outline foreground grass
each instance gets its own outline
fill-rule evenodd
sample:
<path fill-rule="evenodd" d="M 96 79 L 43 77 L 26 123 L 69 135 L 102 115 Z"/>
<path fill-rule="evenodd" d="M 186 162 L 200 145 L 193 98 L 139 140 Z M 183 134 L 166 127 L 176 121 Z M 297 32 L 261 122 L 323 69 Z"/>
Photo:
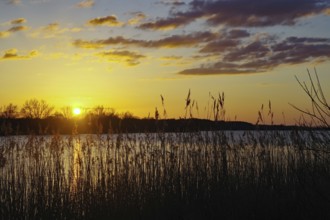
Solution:
<path fill-rule="evenodd" d="M 277 131 L 231 132 L 217 132 L 120 134 L 114 135 L 31 136 L 27 137 L 5 137 L 0 143 L 0 219 L 220 219 L 329 219 L 330 215 L 330 135 L 329 131 L 289 131 L 283 132 Z"/>

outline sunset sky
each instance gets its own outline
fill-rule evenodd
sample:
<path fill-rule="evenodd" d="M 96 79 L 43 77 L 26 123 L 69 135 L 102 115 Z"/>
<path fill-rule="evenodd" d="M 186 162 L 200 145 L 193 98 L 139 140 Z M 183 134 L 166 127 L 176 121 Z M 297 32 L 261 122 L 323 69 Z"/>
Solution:
<path fill-rule="evenodd" d="M 258 110 L 263 103 L 266 107 L 271 100 L 276 124 L 284 123 L 283 112 L 287 124 L 295 123 L 301 115 L 288 104 L 292 103 L 304 109 L 310 104 L 293 76 L 308 81 L 306 68 L 313 70 L 316 66 L 326 96 L 330 98 L 330 0 L 128 0 L 0 0 L 0 106 L 12 103 L 21 106 L 25 100 L 32 98 L 43 99 L 58 108 L 69 106 L 88 108 L 98 105 L 114 108 L 119 112 L 128 111 L 140 117 L 153 116 L 156 107 L 161 111 L 161 94 L 165 99 L 165 106 L 169 118 L 184 117 L 185 99 L 190 88 L 192 98 L 198 103 L 199 111 L 194 112 L 195 117 L 206 118 L 210 94 L 216 97 L 219 92 L 225 92 L 226 116 L 228 120 L 256 122 Z"/>

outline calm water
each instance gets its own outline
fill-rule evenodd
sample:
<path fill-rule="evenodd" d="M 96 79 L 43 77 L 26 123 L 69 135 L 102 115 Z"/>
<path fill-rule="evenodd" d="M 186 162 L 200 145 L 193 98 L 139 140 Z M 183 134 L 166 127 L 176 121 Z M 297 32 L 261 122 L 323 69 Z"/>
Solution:
<path fill-rule="evenodd" d="M 329 139 L 329 131 L 320 131 L 314 132 L 312 137 L 309 132 L 302 132 L 298 133 L 290 131 L 228 131 L 224 132 L 205 132 L 183 133 L 147 133 L 99 135 L 78 135 L 72 136 L 68 135 L 54 136 L 20 136 L 0 137 L 0 147 L 2 156 L 6 161 L 1 172 L 16 169 L 17 163 L 22 164 L 27 168 L 35 165 L 38 160 L 45 160 L 45 167 L 55 162 L 62 165 L 63 173 L 68 176 L 70 175 L 77 176 L 81 165 L 86 163 L 86 159 L 91 160 L 93 164 L 100 163 L 107 163 L 117 160 L 122 157 L 128 161 L 132 161 L 141 154 L 144 154 L 145 163 L 155 156 L 170 156 L 176 154 L 185 155 L 187 160 L 197 154 L 201 157 L 205 157 L 216 148 L 219 150 L 225 148 L 228 160 L 228 168 L 232 166 L 232 161 L 238 159 L 234 157 L 259 160 L 261 154 L 267 152 L 272 160 L 277 163 L 287 163 L 288 157 L 292 157 L 299 150 L 303 149 L 304 154 L 311 158 L 315 157 L 315 152 L 308 150 L 315 147 L 330 148 L 327 138 Z"/>

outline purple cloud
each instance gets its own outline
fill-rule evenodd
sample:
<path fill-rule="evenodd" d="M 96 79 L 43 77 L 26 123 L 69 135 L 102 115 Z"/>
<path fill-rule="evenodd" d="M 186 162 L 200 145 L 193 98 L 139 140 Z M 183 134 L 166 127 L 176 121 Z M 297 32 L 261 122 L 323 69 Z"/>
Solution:
<path fill-rule="evenodd" d="M 172 28 L 177 28 L 189 24 L 197 19 L 202 18 L 206 20 L 208 24 L 213 26 L 220 25 L 224 25 L 234 27 L 258 27 L 280 25 L 294 25 L 298 20 L 307 16 L 319 14 L 323 13 L 327 15 L 330 8 L 330 4 L 329 0 L 229 0 L 193 0 L 189 5 L 190 7 L 185 11 L 171 11 L 167 18 L 160 18 L 153 21 L 147 22 L 140 25 L 140 29 L 151 29 L 156 30 Z"/>

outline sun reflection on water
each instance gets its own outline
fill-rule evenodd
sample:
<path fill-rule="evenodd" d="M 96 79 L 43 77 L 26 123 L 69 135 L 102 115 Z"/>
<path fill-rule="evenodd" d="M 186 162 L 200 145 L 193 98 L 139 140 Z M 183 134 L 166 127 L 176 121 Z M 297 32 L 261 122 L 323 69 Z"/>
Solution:
<path fill-rule="evenodd" d="M 73 144 L 73 152 L 71 160 L 71 166 L 70 190 L 72 194 L 75 194 L 77 192 L 79 185 L 81 177 L 82 159 L 82 153 L 81 144 L 79 140 L 75 140 Z"/>

